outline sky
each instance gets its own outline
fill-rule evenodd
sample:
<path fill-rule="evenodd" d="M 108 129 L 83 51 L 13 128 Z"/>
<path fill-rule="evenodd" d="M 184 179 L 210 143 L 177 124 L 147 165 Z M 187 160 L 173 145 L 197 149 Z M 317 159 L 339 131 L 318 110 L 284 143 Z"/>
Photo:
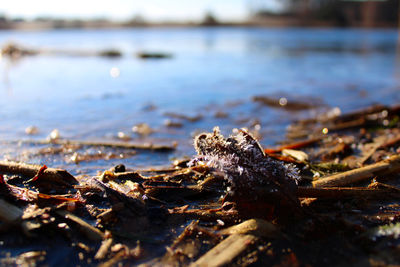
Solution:
<path fill-rule="evenodd" d="M 201 20 L 206 12 L 210 11 L 222 21 L 237 21 L 244 20 L 248 14 L 249 7 L 249 3 L 261 0 L 66 0 L 62 1 L 46 0 L 4 0 L 0 6 L 0 14 L 13 18 L 20 17 L 31 19 L 41 16 L 44 17 L 81 18 L 96 18 L 103 17 L 115 20 L 125 20 L 139 14 L 149 21 L 163 21 L 167 20 L 190 21 Z M 264 0 L 272 7 L 276 6 L 279 0 Z"/>

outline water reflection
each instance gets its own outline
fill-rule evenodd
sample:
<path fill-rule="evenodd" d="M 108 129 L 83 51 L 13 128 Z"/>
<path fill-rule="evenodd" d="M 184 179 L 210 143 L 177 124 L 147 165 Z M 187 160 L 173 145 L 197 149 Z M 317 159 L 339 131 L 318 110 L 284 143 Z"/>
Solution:
<path fill-rule="evenodd" d="M 274 55 L 275 54 L 288 54 L 291 56 L 302 55 L 306 53 L 337 53 L 341 54 L 345 53 L 364 54 L 382 53 L 387 54 L 393 54 L 396 49 L 396 43 L 393 37 L 393 32 L 388 31 L 356 30 L 334 30 L 330 29 L 322 30 L 314 30 L 311 35 L 310 30 L 298 29 L 290 30 L 272 31 L 262 34 L 262 31 L 257 39 L 252 36 L 248 36 L 246 45 L 248 53 L 257 53 Z"/>
<path fill-rule="evenodd" d="M 12 68 L 12 64 L 16 64 L 8 60 L 4 58 L 3 59 L 0 53 L 0 66 L 3 66 L 2 77 L 3 75 L 3 82 L 5 91 L 8 96 L 12 96 L 13 92 L 13 91 L 10 79 L 10 69 Z"/>
<path fill-rule="evenodd" d="M 273 143 L 284 138 L 285 127 L 295 116 L 307 116 L 315 112 L 307 110 L 295 113 L 273 107 L 259 106 L 251 101 L 253 96 L 266 95 L 276 97 L 280 106 L 286 106 L 293 97 L 315 98 L 331 107 L 337 107 L 344 112 L 377 102 L 391 104 L 399 100 L 399 80 L 392 73 L 398 73 L 397 32 L 389 30 L 269 29 L 224 28 L 202 29 L 188 29 L 76 30 L 31 32 L 0 32 L 0 46 L 12 39 L 26 47 L 32 47 L 63 51 L 103 51 L 111 46 L 120 51 L 122 56 L 112 60 L 97 56 L 72 57 L 68 55 L 50 54 L 28 57 L 18 61 L 0 60 L 1 70 L 3 77 L 0 87 L 1 123 L 7 127 L 0 128 L 0 140 L 13 140 L 26 138 L 25 128 L 33 124 L 40 130 L 36 138 L 45 138 L 56 127 L 63 137 L 85 139 L 112 139 L 118 137 L 118 133 L 131 133 L 131 128 L 145 122 L 154 132 L 148 138 L 158 141 L 180 140 L 180 154 L 191 154 L 191 134 L 220 125 L 222 130 L 228 132 L 234 127 L 248 127 L 258 132 L 263 143 Z M 142 60 L 135 56 L 138 51 L 167 51 L 175 56 L 168 60 Z M 189 117 L 201 115 L 203 119 L 194 121 L 172 118 L 164 114 L 182 114 Z M 236 106 L 229 105 L 233 100 L 242 103 Z M 180 128 L 167 126 L 181 124 Z"/>

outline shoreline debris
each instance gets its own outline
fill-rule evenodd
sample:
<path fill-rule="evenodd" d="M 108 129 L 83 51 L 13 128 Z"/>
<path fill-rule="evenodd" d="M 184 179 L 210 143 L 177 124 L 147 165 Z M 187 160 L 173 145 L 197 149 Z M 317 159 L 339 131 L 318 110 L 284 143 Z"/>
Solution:
<path fill-rule="evenodd" d="M 225 138 L 216 127 L 213 132 L 200 134 L 193 140 L 198 155 L 190 159 L 176 160 L 168 166 L 145 167 L 133 170 L 121 164 L 105 168 L 95 176 L 81 175 L 74 177 L 65 170 L 36 165 L 5 161 L 0 161 L 0 265 L 16 265 L 23 258 L 32 256 L 31 263 L 50 265 L 54 260 L 69 259 L 64 264 L 70 266 L 82 265 L 97 266 L 127 265 L 176 266 L 241 266 L 254 264 L 279 266 L 322 265 L 328 263 L 337 266 L 350 262 L 367 262 L 379 258 L 385 264 L 398 264 L 396 241 L 400 214 L 399 146 L 399 110 L 379 108 L 347 115 L 338 113 L 326 119 L 327 125 L 321 119 L 307 122 L 304 127 L 308 137 L 300 141 L 292 140 L 276 148 L 263 148 L 256 139 L 245 130 L 234 130 L 231 136 Z M 27 142 L 42 144 L 63 152 L 57 145 L 79 147 L 80 152 L 93 146 L 104 146 L 163 151 L 162 146 L 116 142 L 93 142 L 74 140 L 59 139 Z M 368 129 L 355 127 L 354 119 L 358 123 L 361 116 L 377 122 L 364 124 Z M 348 123 L 354 125 L 340 132 L 333 131 L 336 118 L 339 124 Z M 167 146 L 166 152 L 176 149 Z M 371 238 L 373 231 L 381 231 Z M 321 127 L 329 129 L 324 134 Z M 178 120 L 189 120 L 180 116 Z"/>
<path fill-rule="evenodd" d="M 266 155 L 257 140 L 244 130 L 233 130 L 234 134 L 227 138 L 221 135 L 218 127 L 215 127 L 212 133 L 203 133 L 198 135 L 195 139 L 194 144 L 198 155 L 192 162 L 192 164 L 199 164 L 208 166 L 215 175 L 224 177 L 228 184 L 227 193 L 225 200 L 232 200 L 237 206 L 238 210 L 248 213 L 253 209 L 248 206 L 256 206 L 259 204 L 265 204 L 264 208 L 269 207 L 265 212 L 267 218 L 274 213 L 298 208 L 299 204 L 295 196 L 297 188 L 298 171 L 293 165 L 285 164 Z M 263 188 L 264 193 L 261 198 L 257 193 L 257 188 Z"/>
<path fill-rule="evenodd" d="M 168 152 L 176 150 L 176 144 L 168 145 L 162 145 L 150 143 L 140 143 L 122 142 L 94 141 L 72 140 L 66 140 L 56 139 L 54 140 L 21 140 L 22 143 L 36 144 L 40 144 L 45 145 L 45 144 L 64 145 L 76 145 L 80 146 L 99 147 L 121 148 L 130 149 L 143 150 L 147 150 L 159 152 Z"/>
<path fill-rule="evenodd" d="M 91 51 L 87 50 L 88 51 L 82 50 L 70 50 L 48 49 L 37 49 L 31 48 L 29 49 L 14 43 L 8 43 L 1 48 L 1 55 L 6 56 L 13 60 L 19 59 L 19 58 L 27 56 L 33 56 L 42 54 L 49 55 L 73 56 L 78 56 L 87 57 L 96 56 L 108 58 L 118 58 L 123 56 L 122 52 L 116 49 L 107 49 L 96 52 Z"/>
<path fill-rule="evenodd" d="M 138 52 L 137 54 L 136 52 L 136 57 L 143 59 L 168 59 L 173 57 L 173 55 L 168 53 L 158 52 Z"/>
<path fill-rule="evenodd" d="M 252 97 L 252 101 L 255 102 L 271 107 L 276 108 L 283 108 L 290 111 L 296 111 L 314 109 L 317 107 L 321 107 L 321 100 L 309 98 L 306 100 L 302 100 L 290 98 L 289 99 L 285 97 L 276 97 L 260 95 Z"/>
<path fill-rule="evenodd" d="M 65 170 L 61 169 L 47 168 L 43 169 L 43 166 L 24 163 L 15 162 L 7 161 L 0 161 L 0 174 L 12 174 L 21 175 L 33 178 L 40 174 L 40 179 L 48 182 L 49 183 L 55 183 L 70 186 L 79 182 L 69 173 Z"/>
<path fill-rule="evenodd" d="M 358 182 L 369 178 L 373 178 L 378 175 L 386 175 L 400 170 L 400 155 L 396 155 L 380 162 L 363 167 L 348 171 L 332 175 L 327 177 L 323 177 L 317 180 L 312 182 L 313 187 L 325 187 L 342 186 Z"/>

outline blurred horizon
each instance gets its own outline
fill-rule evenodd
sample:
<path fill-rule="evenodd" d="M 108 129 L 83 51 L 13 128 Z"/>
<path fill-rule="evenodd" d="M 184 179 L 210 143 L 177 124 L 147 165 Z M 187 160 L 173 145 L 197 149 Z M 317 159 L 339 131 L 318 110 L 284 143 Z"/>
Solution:
<path fill-rule="evenodd" d="M 105 0 L 95 1 L 81 1 L 73 0 L 65 2 L 42 0 L 28 2 L 19 0 L 3 2 L 0 8 L 0 29 L 36 29 L 59 28 L 95 28 L 163 25 L 168 26 L 189 26 L 193 25 L 208 26 L 293 26 L 306 27 L 310 26 L 325 27 L 393 27 L 399 27 L 399 2 L 395 0 L 314 0 L 248 0 L 190 1 L 174 0 L 170 1 L 156 0 L 151 0 L 144 2 L 134 2 L 127 0 L 116 0 L 111 3 Z"/>
<path fill-rule="evenodd" d="M 81 1 L 73 0 L 66 2 L 43 0 L 29 2 L 17 0 L 15 1 L 5 1 L 0 8 L 0 14 L 6 17 L 33 20 L 39 18 L 85 19 L 96 19 L 101 18 L 116 21 L 120 21 L 127 20 L 136 16 L 140 16 L 151 22 L 174 21 L 182 22 L 195 21 L 200 21 L 205 13 L 209 12 L 214 14 L 222 21 L 243 21 L 247 15 L 246 0 L 190 1 L 173 0 L 169 1 L 157 0 L 149 0 L 144 2 L 124 0 L 116 0 L 112 2 L 103 0 L 95 1 Z M 272 4 L 278 1 L 271 1 Z"/>
<path fill-rule="evenodd" d="M 397 29 L 399 1 L 283 0 L 279 1 L 247 0 L 193 2 L 152 0 L 141 4 L 120 0 L 114 3 L 85 1 L 56 4 L 42 0 L 26 3 L 19 0 L 1 5 L 0 30 L 0 97 L 2 124 L 0 139 L 8 157 L 24 161 L 21 147 L 15 149 L 16 140 L 28 138 L 25 130 L 35 126 L 39 133 L 32 138 L 43 139 L 56 128 L 63 138 L 93 140 L 134 140 L 151 143 L 165 143 L 180 142 L 176 155 L 190 155 L 193 151 L 191 135 L 220 126 L 222 132 L 229 132 L 233 128 L 247 128 L 255 132 L 262 144 L 274 144 L 281 141 L 291 121 L 315 115 L 323 109 L 331 109 L 346 112 L 378 103 L 388 105 L 399 103 L 399 33 Z M 281 99 L 303 103 L 309 108 L 293 112 L 275 104 Z M 128 164 L 155 164 L 169 159 L 150 159 L 139 155 L 132 160 L 126 158 Z M 147 134 L 141 135 L 132 129 L 147 128 Z M 261 97 L 267 104 L 256 102 Z M 244 21 L 233 21 L 241 17 L 245 17 Z M 63 159 L 58 158 L 58 164 L 64 164 Z M 152 21 L 152 15 L 160 21 Z M 17 17 L 24 12 L 26 17 Z M 32 157 L 36 162 L 42 159 Z"/>

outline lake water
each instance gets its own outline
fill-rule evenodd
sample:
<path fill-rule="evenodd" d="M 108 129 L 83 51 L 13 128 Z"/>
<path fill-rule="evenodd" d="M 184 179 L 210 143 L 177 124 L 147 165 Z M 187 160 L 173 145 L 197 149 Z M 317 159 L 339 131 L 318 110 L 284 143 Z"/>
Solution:
<path fill-rule="evenodd" d="M 396 30 L 314 29 L 221 28 L 151 28 L 143 29 L 19 31 L 0 31 L 0 46 L 11 41 L 27 48 L 67 51 L 95 52 L 110 48 L 120 50 L 124 56 L 114 59 L 91 56 L 52 55 L 28 56 L 12 62 L 4 57 L 0 61 L 0 124 L 1 158 L 6 158 L 66 167 L 74 172 L 80 171 L 87 173 L 107 168 L 121 162 L 133 167 L 162 164 L 168 164 L 172 158 L 194 154 L 191 144 L 193 135 L 199 131 L 210 130 L 218 124 L 226 135 L 232 128 L 239 127 L 258 128 L 262 144 L 269 145 L 285 139 L 285 127 L 295 118 L 311 115 L 317 111 L 290 112 L 253 103 L 250 98 L 257 95 L 306 99 L 312 98 L 323 106 L 338 107 L 344 112 L 364 107 L 373 103 L 392 104 L 400 102 L 400 72 L 396 54 L 398 34 Z M 83 140 L 115 140 L 118 132 L 123 132 L 132 137 L 134 142 L 178 143 L 178 151 L 172 154 L 140 153 L 132 157 L 107 161 L 99 160 L 79 165 L 70 162 L 62 155 L 43 156 L 36 153 L 40 146 L 22 145 L 14 142 L 23 139 L 45 139 L 52 129 L 58 129 L 62 137 Z M 171 59 L 147 60 L 139 59 L 135 55 L 138 51 L 165 52 L 173 55 Z M 147 137 L 138 136 L 131 132 L 132 125 L 147 122 L 157 132 Z M 168 117 L 168 111 L 191 116 L 201 115 L 202 119 L 194 122 Z M 164 126 L 166 119 L 182 122 L 182 128 L 173 128 Z M 39 133 L 34 136 L 26 136 L 25 128 L 32 125 L 38 127 Z"/>

